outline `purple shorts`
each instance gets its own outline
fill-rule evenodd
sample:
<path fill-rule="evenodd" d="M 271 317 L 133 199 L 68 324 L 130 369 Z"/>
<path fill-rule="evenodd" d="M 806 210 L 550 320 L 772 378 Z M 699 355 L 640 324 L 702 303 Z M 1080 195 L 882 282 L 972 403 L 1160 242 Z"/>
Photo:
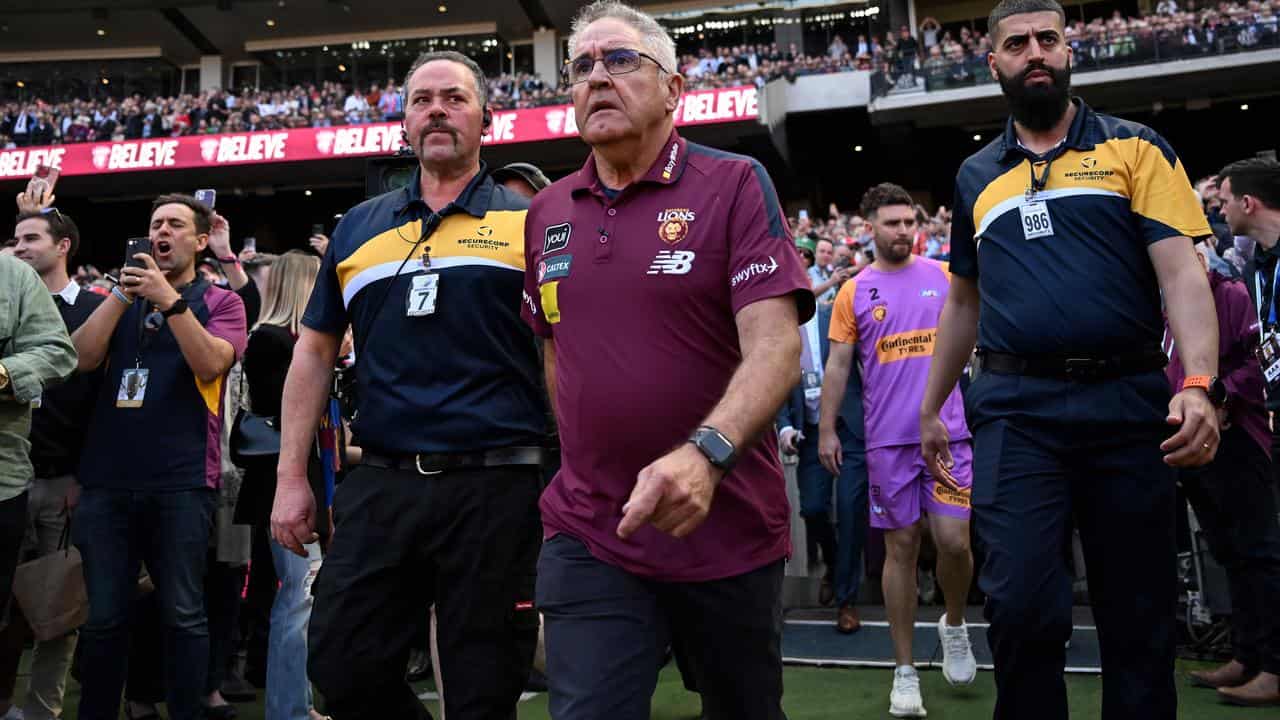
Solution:
<path fill-rule="evenodd" d="M 972 482 L 972 450 L 968 441 L 951 442 L 950 449 L 954 462 L 952 473 L 961 488 L 961 492 L 954 491 L 936 481 L 929 472 L 924 462 L 919 445 L 881 447 L 868 450 L 866 454 L 870 487 L 869 492 L 870 522 L 872 527 L 891 530 L 908 527 L 920 519 L 922 512 L 966 519 L 970 518 L 970 498 Z"/>

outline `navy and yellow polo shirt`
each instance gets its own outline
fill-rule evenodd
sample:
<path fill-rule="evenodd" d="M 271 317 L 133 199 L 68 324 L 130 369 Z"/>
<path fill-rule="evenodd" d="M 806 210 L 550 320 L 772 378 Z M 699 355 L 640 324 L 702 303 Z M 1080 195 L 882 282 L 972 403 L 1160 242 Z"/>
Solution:
<path fill-rule="evenodd" d="M 957 176 L 951 240 L 951 273 L 979 280 L 981 304 L 978 346 L 989 350 L 1024 355 L 1045 353 L 1105 357 L 1160 343 L 1163 325 L 1159 287 L 1147 246 L 1175 236 L 1202 237 L 1211 232 L 1182 164 L 1166 141 L 1147 126 L 1094 112 L 1077 98 L 1078 111 L 1064 143 L 1041 157 L 1019 145 L 1011 118 L 1003 135 L 965 161 Z M 1045 203 L 1051 234 L 1041 235 L 1040 218 L 1027 218 L 1027 202 Z M 1028 202 L 1033 173 L 1045 182 Z"/>
<path fill-rule="evenodd" d="M 334 232 L 302 323 L 313 330 L 338 335 L 353 326 L 357 359 L 358 406 L 352 429 L 359 446 L 386 453 L 467 452 L 511 446 L 540 444 L 546 433 L 546 412 L 541 390 L 541 367 L 531 332 L 520 316 L 525 261 L 524 226 L 528 200 L 494 183 L 483 167 L 455 202 L 440 210 L 438 224 L 421 196 L 418 170 L 406 187 L 365 201 L 346 214 Z M 435 313 L 410 317 L 407 305 L 414 277 L 423 275 L 422 246 L 413 251 L 425 225 L 435 228 L 422 245 L 430 248 L 430 271 L 439 274 Z"/>

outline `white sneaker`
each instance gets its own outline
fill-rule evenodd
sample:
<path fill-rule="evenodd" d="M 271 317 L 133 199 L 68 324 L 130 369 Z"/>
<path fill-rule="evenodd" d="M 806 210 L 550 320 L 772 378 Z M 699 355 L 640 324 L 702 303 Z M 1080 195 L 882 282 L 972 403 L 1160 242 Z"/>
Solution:
<path fill-rule="evenodd" d="M 945 613 L 938 623 L 938 632 L 943 651 L 943 676 L 950 685 L 968 685 L 976 679 L 977 665 L 972 649 L 967 626 L 963 624 L 957 627 L 947 626 Z"/>
<path fill-rule="evenodd" d="M 922 718 L 927 716 L 927 712 L 924 707 L 920 689 L 920 680 L 915 668 L 910 666 L 902 666 L 895 669 L 893 684 L 890 696 L 890 703 L 889 714 L 894 717 L 901 718 Z"/>

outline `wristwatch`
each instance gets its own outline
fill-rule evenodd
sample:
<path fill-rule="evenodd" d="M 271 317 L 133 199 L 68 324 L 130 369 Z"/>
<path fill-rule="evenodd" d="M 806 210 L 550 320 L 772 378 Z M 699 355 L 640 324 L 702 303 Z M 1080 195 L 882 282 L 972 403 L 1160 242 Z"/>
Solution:
<path fill-rule="evenodd" d="M 1181 390 L 1193 387 L 1198 387 L 1205 391 L 1212 405 L 1217 408 L 1225 407 L 1227 400 L 1227 388 L 1221 379 L 1216 376 L 1198 375 L 1185 378 L 1182 384 Z"/>
<path fill-rule="evenodd" d="M 7 369 L 0 363 L 0 392 L 7 392 L 10 388 L 11 380 Z"/>
<path fill-rule="evenodd" d="M 185 299 L 180 298 L 167 309 L 160 312 L 164 318 L 167 318 L 186 312 L 189 308 L 188 304 Z"/>
<path fill-rule="evenodd" d="M 736 449 L 731 441 L 725 435 L 715 428 L 708 426 L 703 426 L 694 431 L 689 440 L 708 460 L 712 465 L 727 473 L 731 470 L 738 458 Z"/>

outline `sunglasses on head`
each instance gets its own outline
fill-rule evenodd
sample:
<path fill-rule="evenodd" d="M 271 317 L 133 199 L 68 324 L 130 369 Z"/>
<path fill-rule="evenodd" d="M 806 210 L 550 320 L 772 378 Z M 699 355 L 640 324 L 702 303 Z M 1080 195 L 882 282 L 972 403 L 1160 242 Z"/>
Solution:
<path fill-rule="evenodd" d="M 65 218 L 56 207 L 50 207 L 41 209 L 39 212 L 43 215 L 47 215 L 52 214 L 57 218 L 59 222 L 64 222 Z"/>

